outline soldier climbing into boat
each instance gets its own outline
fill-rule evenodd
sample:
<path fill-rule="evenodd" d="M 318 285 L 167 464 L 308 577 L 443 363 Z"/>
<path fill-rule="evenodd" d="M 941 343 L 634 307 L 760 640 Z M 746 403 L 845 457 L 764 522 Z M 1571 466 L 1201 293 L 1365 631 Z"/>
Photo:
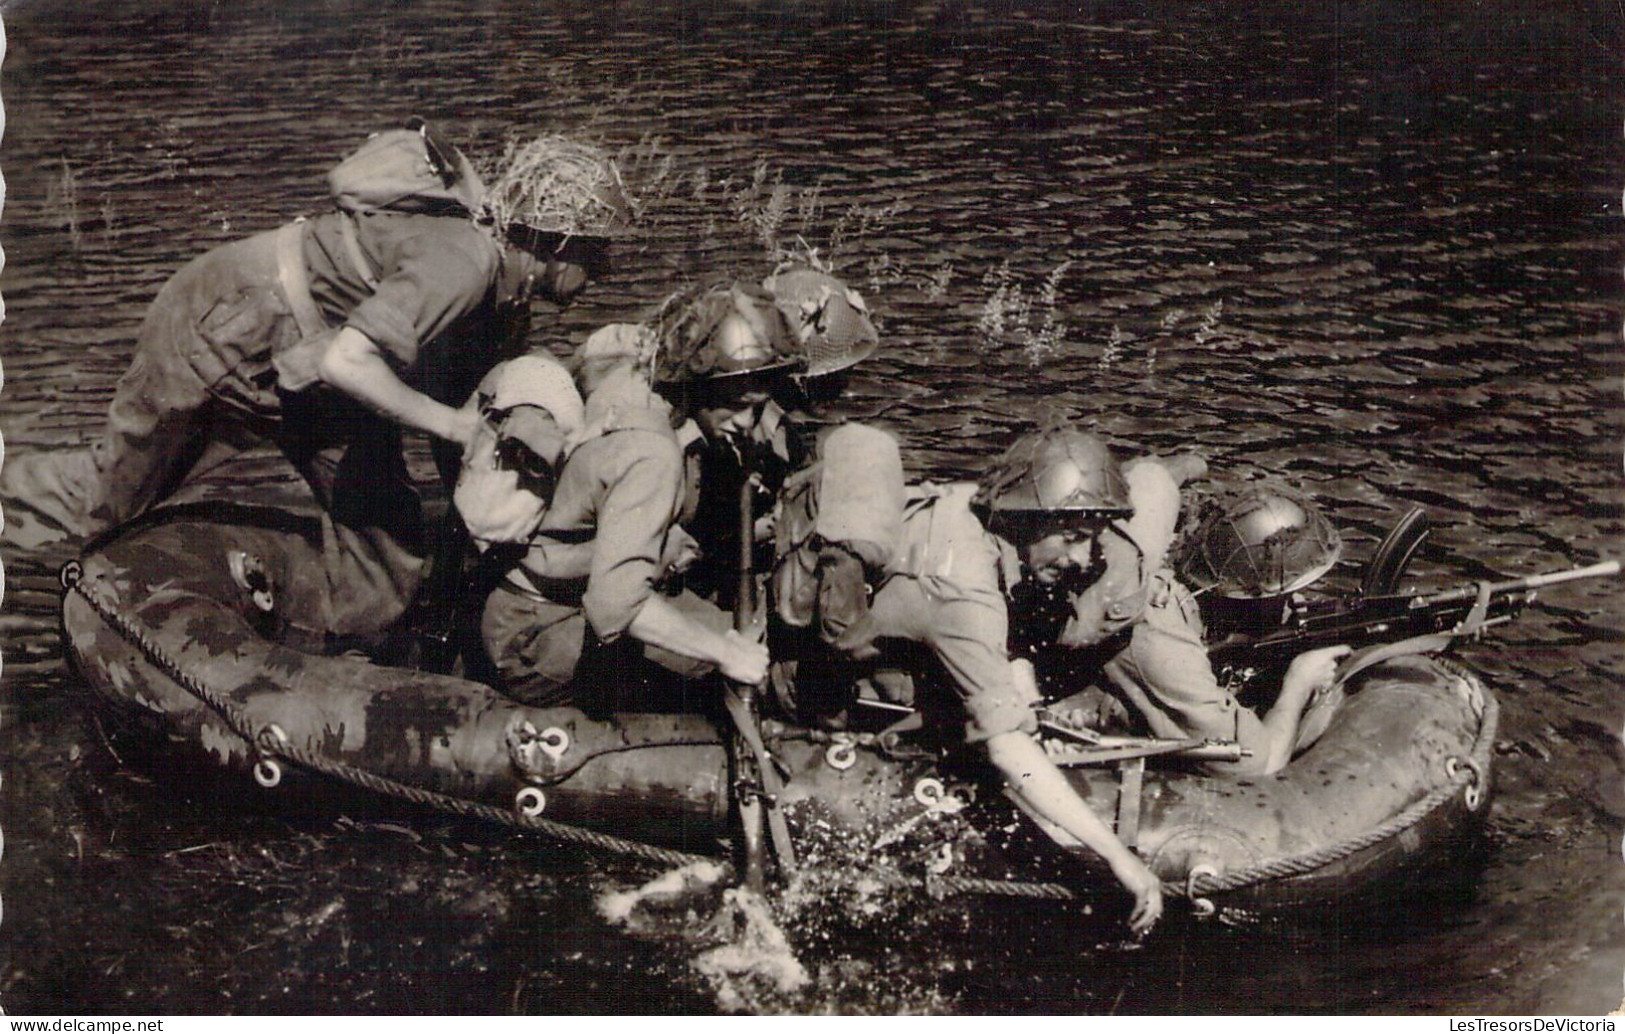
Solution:
<path fill-rule="evenodd" d="M 568 440 L 547 511 L 486 602 L 480 632 L 504 693 L 533 706 L 573 704 L 595 715 L 622 710 L 702 710 L 704 701 L 686 699 L 688 680 L 716 671 L 750 685 L 764 678 L 768 661 L 766 646 L 731 629 L 729 614 L 687 591 L 668 596 L 659 590 L 665 573 L 689 553 L 677 522 L 683 498 L 684 468 L 670 407 L 651 387 L 659 337 L 642 324 L 613 324 L 592 333 L 574 356 L 576 377 L 586 401 L 580 429 Z M 659 676 L 656 667 L 686 677 L 679 682 Z M 740 361 L 760 366 L 766 355 Z"/>
<path fill-rule="evenodd" d="M 104 430 L 85 450 L 8 457 L 0 476 L 7 540 L 24 546 L 95 534 L 139 515 L 191 480 L 248 449 L 271 444 L 303 476 L 320 508 L 328 589 L 323 622 L 333 636 L 369 635 L 397 619 L 420 584 L 425 552 L 419 504 L 401 453 L 402 428 L 424 431 L 458 453 L 470 443 L 479 415 L 458 407 L 480 376 L 521 336 L 532 296 L 565 306 L 605 267 L 609 240 L 628 232 L 636 209 L 611 158 L 594 145 L 552 134 L 509 148 L 487 185 L 463 155 L 415 118 L 405 128 L 377 134 L 328 175 L 335 210 L 214 249 L 190 262 L 166 283 L 145 315 L 131 366 L 117 385 Z"/>
<path fill-rule="evenodd" d="M 790 650 L 775 649 L 777 697 L 793 712 L 807 702 L 801 695 L 815 682 L 855 685 L 865 680 L 902 689 L 921 713 L 958 715 L 964 742 L 982 747 L 1024 810 L 1058 842 L 1085 845 L 1101 857 L 1134 900 L 1129 924 L 1138 935 L 1148 931 L 1163 911 L 1160 881 L 1078 795 L 1036 740 L 1038 696 L 1030 664 L 1010 654 L 1009 594 L 1028 581 L 1051 586 L 1066 568 L 1062 546 L 1093 540 L 1109 522 L 1130 512 L 1115 464 L 1092 437 L 1072 431 L 1018 443 L 1001 466 L 1020 475 L 980 487 L 971 483 L 903 487 L 895 440 L 874 428 L 846 424 L 821 442 L 818 464 L 787 484 L 773 576 L 774 613 L 782 624 L 803 630 Z"/>
<path fill-rule="evenodd" d="M 1300 653 L 1287 667 L 1276 702 L 1263 717 L 1243 705 L 1218 679 L 1209 659 L 1199 603 L 1169 565 L 1183 481 L 1206 470 L 1199 458 L 1138 458 L 1118 470 L 1105 445 L 1094 437 L 1063 432 L 1033 440 L 1032 457 L 1008 458 L 983 485 L 983 504 L 993 511 L 1023 507 L 1049 490 L 1045 484 L 1057 462 L 1110 472 L 1111 494 L 1122 506 L 1113 519 L 1087 537 L 1045 536 L 1025 547 L 1030 566 L 1045 572 L 1015 592 L 1012 609 L 1015 645 L 1060 682 L 1101 675 L 1157 737 L 1224 740 L 1240 745 L 1241 759 L 1206 763 L 1214 774 L 1270 774 L 1283 768 L 1300 746 L 1300 721 L 1309 702 L 1333 682 L 1339 660 L 1351 651 L 1345 644 Z M 1224 519 L 1210 522 L 1199 555 L 1208 557 L 1200 588 L 1232 584 L 1235 593 L 1283 598 L 1311 583 L 1337 561 L 1336 532 L 1313 508 L 1276 493 L 1256 493 L 1243 498 Z"/>

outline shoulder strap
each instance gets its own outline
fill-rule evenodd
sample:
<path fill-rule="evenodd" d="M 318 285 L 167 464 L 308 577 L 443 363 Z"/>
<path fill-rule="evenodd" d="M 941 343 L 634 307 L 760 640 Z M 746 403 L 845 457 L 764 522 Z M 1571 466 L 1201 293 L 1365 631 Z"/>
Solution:
<path fill-rule="evenodd" d="M 300 333 L 300 339 L 287 347 L 275 350 L 272 359 L 281 388 L 290 391 L 300 391 L 320 380 L 318 364 L 330 340 L 330 331 L 311 294 L 308 271 L 303 254 L 305 222 L 302 217 L 275 230 L 275 250 L 278 282 Z"/>

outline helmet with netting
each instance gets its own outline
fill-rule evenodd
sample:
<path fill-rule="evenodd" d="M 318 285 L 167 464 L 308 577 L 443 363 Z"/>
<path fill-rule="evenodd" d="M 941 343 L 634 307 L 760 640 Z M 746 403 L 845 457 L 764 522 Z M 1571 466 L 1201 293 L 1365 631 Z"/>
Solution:
<path fill-rule="evenodd" d="M 1059 428 L 1028 434 L 1014 443 L 981 480 L 970 506 L 991 532 L 1026 541 L 1069 528 L 1133 516 L 1133 508 L 1126 480 L 1106 443 L 1095 434 L 1072 428 Z"/>
<path fill-rule="evenodd" d="M 805 377 L 818 377 L 844 370 L 872 354 L 879 338 L 861 297 L 836 278 L 812 267 L 798 264 L 781 268 L 758 285 L 744 280 L 723 280 L 691 286 L 668 297 L 651 320 L 663 348 L 656 379 L 663 384 L 676 384 L 774 372 Z"/>
<path fill-rule="evenodd" d="M 871 355 L 878 346 L 878 334 L 862 297 L 838 278 L 807 264 L 797 263 L 780 268 L 763 282 L 805 355 L 807 376 L 818 377 L 849 368 Z"/>
<path fill-rule="evenodd" d="M 487 172 L 484 211 L 494 225 L 511 236 L 533 234 L 609 239 L 630 233 L 637 216 L 637 205 L 611 155 L 595 145 L 560 134 L 545 134 L 525 142 L 511 141 L 493 168 Z"/>
<path fill-rule="evenodd" d="M 1309 586 L 1334 566 L 1341 554 L 1342 545 L 1339 533 L 1307 496 L 1277 485 L 1253 485 L 1208 502 L 1178 568 L 1183 581 L 1196 588 L 1232 599 L 1258 599 L 1288 594 Z"/>

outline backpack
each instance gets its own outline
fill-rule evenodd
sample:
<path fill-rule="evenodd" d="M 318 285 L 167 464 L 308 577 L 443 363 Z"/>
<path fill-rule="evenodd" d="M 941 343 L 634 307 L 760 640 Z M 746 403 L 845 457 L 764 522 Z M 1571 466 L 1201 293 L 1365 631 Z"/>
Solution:
<path fill-rule="evenodd" d="M 872 586 L 893 559 L 901 535 L 905 490 L 898 442 L 891 434 L 855 422 L 837 427 L 820 438 L 812 463 L 787 479 L 781 494 L 781 510 L 775 531 L 776 560 L 772 580 L 776 613 L 787 625 L 797 628 L 814 627 L 823 641 L 856 658 L 872 653 L 873 627 L 867 616 Z"/>
<path fill-rule="evenodd" d="M 478 409 L 481 418 L 465 453 L 452 499 L 472 538 L 481 551 L 496 543 L 524 543 L 533 535 L 550 507 L 554 483 L 569 437 L 583 422 L 583 405 L 566 370 L 552 357 L 537 353 L 498 363 L 486 376 L 465 407 Z"/>
<path fill-rule="evenodd" d="M 468 216 L 478 211 L 485 194 L 484 185 L 466 156 L 434 133 L 421 118 L 413 117 L 400 129 L 377 132 L 329 172 L 327 177 L 330 194 L 339 209 L 353 215 L 381 211 Z"/>

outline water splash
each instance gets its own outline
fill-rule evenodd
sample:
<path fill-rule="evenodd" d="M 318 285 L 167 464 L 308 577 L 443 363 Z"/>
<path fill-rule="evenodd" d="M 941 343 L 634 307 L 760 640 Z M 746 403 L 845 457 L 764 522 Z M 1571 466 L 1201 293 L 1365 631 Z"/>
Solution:
<path fill-rule="evenodd" d="M 626 891 L 607 891 L 599 895 L 595 902 L 599 914 L 610 923 L 623 926 L 628 924 L 638 906 L 645 903 L 665 904 L 709 890 L 725 877 L 727 870 L 718 862 L 700 861 L 670 871 L 636 888 Z"/>
<path fill-rule="evenodd" d="M 762 1011 L 763 991 L 771 995 L 792 995 L 809 986 L 810 977 L 792 948 L 788 938 L 774 917 L 768 901 L 756 892 L 743 887 L 727 890 L 723 896 L 723 906 L 711 923 L 712 929 L 730 933 L 727 943 L 700 954 L 693 962 L 694 969 L 714 982 L 719 1008 L 727 1012 Z"/>

